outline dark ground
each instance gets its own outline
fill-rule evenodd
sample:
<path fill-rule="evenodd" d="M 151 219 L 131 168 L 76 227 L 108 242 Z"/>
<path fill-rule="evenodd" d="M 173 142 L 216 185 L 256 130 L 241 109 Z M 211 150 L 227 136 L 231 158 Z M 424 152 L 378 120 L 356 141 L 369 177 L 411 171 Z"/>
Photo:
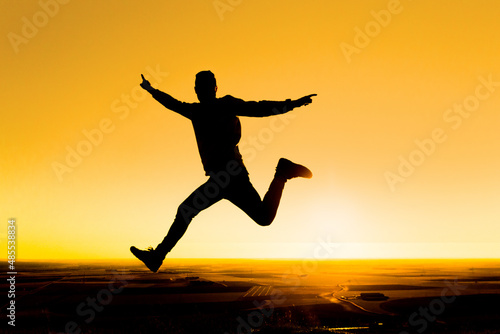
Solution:
<path fill-rule="evenodd" d="M 388 261 L 321 262 L 314 268 L 288 274 L 287 268 L 300 268 L 301 261 L 209 260 L 180 261 L 153 275 L 134 262 L 97 263 L 18 263 L 15 290 L 15 327 L 8 325 L 8 275 L 3 274 L 1 288 L 2 321 L 0 332 L 17 333 L 252 333 L 500 333 L 500 274 L 498 264 L 494 261 L 478 264 L 472 262 L 448 263 L 444 266 L 431 262 L 427 267 L 419 263 L 402 264 Z M 359 299 L 360 291 L 381 292 L 390 298 L 382 301 L 364 301 Z M 455 291 L 450 290 L 450 281 L 461 288 Z"/>

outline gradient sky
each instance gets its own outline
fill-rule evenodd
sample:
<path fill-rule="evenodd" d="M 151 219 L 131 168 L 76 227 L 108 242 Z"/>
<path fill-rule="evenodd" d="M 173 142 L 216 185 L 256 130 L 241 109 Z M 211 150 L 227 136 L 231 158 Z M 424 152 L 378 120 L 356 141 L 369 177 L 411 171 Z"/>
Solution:
<path fill-rule="evenodd" d="M 156 87 L 185 102 L 195 102 L 194 77 L 198 71 L 210 69 L 216 74 L 220 97 L 228 94 L 247 100 L 282 100 L 317 93 L 311 106 L 296 109 L 280 120 L 242 118 L 243 133 L 240 147 L 254 186 L 263 196 L 272 178 L 276 163 L 281 156 L 306 165 L 314 172 L 314 178 L 288 181 L 277 218 L 270 227 L 262 228 L 225 200 L 196 217 L 171 257 L 314 257 L 318 248 L 330 244 L 329 258 L 355 258 L 500 257 L 500 130 L 500 35 L 499 6 L 497 1 L 392 1 L 228 1 L 64 1 L 1 1 L 3 18 L 0 24 L 1 90 L 0 155 L 2 243 L 5 247 L 8 218 L 16 218 L 18 259 L 108 258 L 130 258 L 129 246 L 156 246 L 166 233 L 182 200 L 205 180 L 190 121 L 166 109 L 138 88 L 142 72 Z M 67 158 L 71 150 L 83 152 L 86 156 Z M 95 136 L 91 145 L 85 134 Z"/>

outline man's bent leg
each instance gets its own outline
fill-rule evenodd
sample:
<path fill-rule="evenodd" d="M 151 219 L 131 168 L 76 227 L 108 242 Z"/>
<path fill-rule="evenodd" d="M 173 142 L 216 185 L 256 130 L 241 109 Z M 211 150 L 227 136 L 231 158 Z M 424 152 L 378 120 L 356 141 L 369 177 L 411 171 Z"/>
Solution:
<path fill-rule="evenodd" d="M 278 163 L 275 175 L 265 196 L 264 195 L 263 203 L 264 221 L 263 219 L 264 226 L 270 225 L 274 219 L 276 215 L 286 181 L 292 178 L 299 177 L 312 178 L 312 172 L 306 167 L 292 162 L 286 159 L 281 158 Z"/>
<path fill-rule="evenodd" d="M 241 209 L 256 222 L 262 226 L 267 226 L 272 223 L 277 213 L 285 183 L 289 179 L 299 177 L 311 178 L 312 174 L 310 170 L 304 166 L 292 162 L 286 159 L 282 158 L 277 165 L 275 175 L 263 200 L 261 202 L 260 197 L 248 178 L 249 177 L 239 177 L 236 182 L 232 182 L 227 192 L 225 197 Z"/>
<path fill-rule="evenodd" d="M 279 206 L 283 191 L 286 180 L 281 177 L 277 177 L 276 174 L 271 183 L 267 192 L 264 197 L 262 205 L 264 214 L 264 219 L 261 225 L 266 226 L 270 225 L 273 221 L 276 215 Z"/>
<path fill-rule="evenodd" d="M 159 244 L 155 250 L 160 255 L 165 256 L 172 249 L 185 233 L 189 224 L 198 213 L 216 203 L 222 199 L 221 189 L 211 177 L 207 182 L 202 185 L 191 194 L 179 207 L 175 219 L 163 241 Z"/>
<path fill-rule="evenodd" d="M 269 226 L 275 218 L 280 201 L 282 193 L 286 180 L 275 177 L 271 183 L 270 187 L 263 200 L 262 200 L 250 181 L 247 176 L 243 176 L 231 184 L 225 195 L 226 198 L 243 211 L 258 224 L 262 226 Z"/>

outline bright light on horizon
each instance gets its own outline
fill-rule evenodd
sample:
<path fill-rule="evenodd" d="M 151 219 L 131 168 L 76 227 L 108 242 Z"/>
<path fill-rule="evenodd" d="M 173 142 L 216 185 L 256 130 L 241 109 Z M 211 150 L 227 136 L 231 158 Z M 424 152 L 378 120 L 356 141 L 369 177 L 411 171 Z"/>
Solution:
<path fill-rule="evenodd" d="M 296 259 L 325 260 L 361 260 L 368 259 L 372 260 L 393 259 L 500 259 L 500 248 L 498 243 L 448 243 L 444 244 L 438 243 L 331 243 L 320 240 L 316 243 L 285 243 L 275 244 L 252 242 L 241 244 L 226 243 L 222 245 L 215 245 L 208 243 L 193 245 L 188 243 L 181 246 L 175 251 L 168 255 L 166 261 L 170 259 L 194 259 L 198 258 L 225 259 Z M 25 258 L 19 257 L 20 261 L 33 260 L 39 261 L 48 260 L 93 259 L 101 260 L 112 259 L 136 259 L 125 252 L 119 255 L 115 254 L 88 252 L 84 254 L 67 252 L 58 254 L 50 253 L 51 257 L 42 256 Z M 248 256 L 252 254 L 268 254 L 265 256 Z"/>

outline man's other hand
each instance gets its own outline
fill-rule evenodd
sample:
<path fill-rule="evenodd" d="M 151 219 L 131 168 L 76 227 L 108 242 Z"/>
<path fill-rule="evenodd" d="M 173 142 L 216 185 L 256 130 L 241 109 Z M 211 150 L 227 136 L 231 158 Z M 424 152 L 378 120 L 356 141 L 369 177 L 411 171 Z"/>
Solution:
<path fill-rule="evenodd" d="M 296 101 L 298 107 L 308 105 L 308 104 L 312 103 L 312 98 L 313 96 L 317 96 L 317 94 L 312 94 L 305 96 L 297 100 Z"/>
<path fill-rule="evenodd" d="M 153 88 L 148 80 L 147 81 L 141 73 L 142 80 L 143 80 L 141 84 L 140 85 L 142 88 L 148 91 L 152 91 L 153 89 Z"/>

